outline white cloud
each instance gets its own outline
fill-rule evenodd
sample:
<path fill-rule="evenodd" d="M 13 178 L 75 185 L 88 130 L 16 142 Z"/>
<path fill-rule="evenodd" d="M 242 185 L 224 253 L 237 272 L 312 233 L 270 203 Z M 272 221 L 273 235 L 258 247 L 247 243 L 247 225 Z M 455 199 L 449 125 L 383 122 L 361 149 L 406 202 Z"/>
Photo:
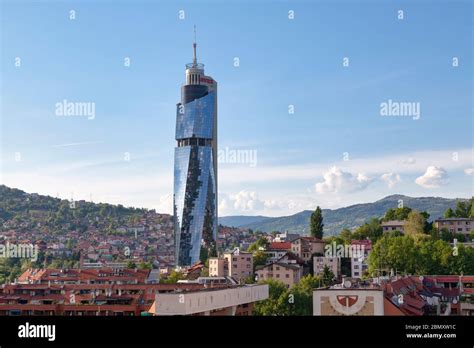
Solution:
<path fill-rule="evenodd" d="M 416 178 L 415 183 L 425 188 L 436 188 L 445 185 L 449 182 L 448 177 L 446 170 L 441 167 L 433 166 L 429 166 L 424 174 L 420 177 Z"/>
<path fill-rule="evenodd" d="M 472 149 L 454 149 L 450 150 L 423 151 L 412 153 L 403 153 L 377 157 L 353 158 L 349 161 L 332 162 L 331 164 L 353 173 L 358 173 L 362 172 L 369 176 L 379 176 L 385 173 L 395 172 L 401 175 L 414 175 L 424 170 L 429 166 L 434 164 L 445 169 L 450 171 L 463 170 L 472 163 Z M 285 181 L 310 180 L 322 175 L 327 171 L 328 163 L 312 163 L 292 165 L 283 164 L 281 165 L 266 165 L 260 164 L 255 167 L 244 166 L 228 168 L 226 167 L 219 168 L 219 185 L 240 185 L 243 183 L 275 182 L 276 183 Z M 458 152 L 458 161 L 453 161 L 452 156 L 453 152 Z M 225 190 L 231 189 L 226 186 Z"/>
<path fill-rule="evenodd" d="M 414 164 L 416 163 L 416 159 L 412 158 L 414 157 L 410 157 L 402 161 L 403 164 Z"/>
<path fill-rule="evenodd" d="M 159 202 L 155 208 L 156 211 L 161 213 L 165 213 L 172 214 L 173 212 L 173 195 L 171 194 L 166 194 L 161 196 L 160 195 Z"/>
<path fill-rule="evenodd" d="M 467 175 L 474 175 L 474 168 L 470 167 L 472 168 L 468 168 L 464 169 L 464 173 Z"/>
<path fill-rule="evenodd" d="M 346 192 L 353 192 L 365 189 L 373 180 L 361 173 L 354 175 L 348 172 L 345 172 L 335 166 L 323 175 L 325 181 L 317 183 L 316 182 L 315 189 L 317 193 Z"/>
<path fill-rule="evenodd" d="M 290 207 L 290 202 L 286 202 L 281 200 L 269 199 L 271 200 L 260 199 L 258 194 L 253 191 L 242 190 L 236 194 L 231 195 L 229 194 L 219 192 L 219 215 L 248 214 L 253 215 L 253 213 L 266 213 L 277 212 Z"/>
<path fill-rule="evenodd" d="M 397 185 L 400 181 L 401 183 L 401 178 L 399 174 L 397 174 L 390 172 L 391 173 L 386 173 L 380 176 L 381 180 L 387 183 L 389 188 L 392 188 Z"/>
<path fill-rule="evenodd" d="M 265 205 L 264 201 L 260 200 L 255 192 L 250 192 L 243 190 L 239 192 L 239 193 L 232 197 L 234 202 L 233 205 L 235 209 L 243 211 L 249 211 L 259 210 L 263 209 Z"/>
<path fill-rule="evenodd" d="M 259 211 L 264 209 L 265 205 L 264 201 L 259 199 L 257 193 L 252 191 L 252 192 L 243 190 L 234 195 L 223 194 L 219 193 L 219 214 L 228 214 L 240 212 L 240 213 L 245 212 Z"/>

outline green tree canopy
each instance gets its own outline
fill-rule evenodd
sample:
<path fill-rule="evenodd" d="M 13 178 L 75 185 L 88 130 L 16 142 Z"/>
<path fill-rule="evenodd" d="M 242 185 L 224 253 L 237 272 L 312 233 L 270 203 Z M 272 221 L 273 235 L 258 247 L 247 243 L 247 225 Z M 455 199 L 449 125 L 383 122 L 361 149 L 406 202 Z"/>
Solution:
<path fill-rule="evenodd" d="M 310 230 L 311 236 L 321 239 L 323 238 L 323 226 L 324 228 L 322 212 L 321 208 L 318 205 L 316 209 L 311 215 L 310 222 Z"/>
<path fill-rule="evenodd" d="M 382 219 L 382 221 L 387 222 L 385 221 L 401 220 L 399 221 L 405 220 L 408 218 L 408 214 L 412 211 L 412 209 L 408 207 L 402 207 L 398 208 L 389 208 Z"/>
<path fill-rule="evenodd" d="M 415 236 L 415 235 L 423 233 L 425 230 L 426 219 L 424 215 L 416 210 L 409 213 L 408 216 L 406 223 L 404 227 L 404 232 L 409 235 Z"/>

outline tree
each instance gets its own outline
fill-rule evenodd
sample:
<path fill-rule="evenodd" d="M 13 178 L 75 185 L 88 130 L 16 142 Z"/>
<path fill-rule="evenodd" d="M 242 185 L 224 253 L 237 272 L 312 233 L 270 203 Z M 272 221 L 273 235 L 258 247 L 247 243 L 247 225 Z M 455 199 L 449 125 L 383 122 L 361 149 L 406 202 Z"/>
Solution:
<path fill-rule="evenodd" d="M 269 296 L 267 300 L 256 302 L 254 309 L 254 315 L 271 315 L 286 316 L 303 315 L 307 316 L 312 315 L 312 300 L 313 290 L 321 285 L 321 278 L 308 275 L 301 278 L 300 282 L 294 285 L 289 289 L 281 282 L 271 279 L 259 282 L 261 284 L 269 284 Z"/>
<path fill-rule="evenodd" d="M 175 270 L 174 269 L 166 279 L 160 279 L 160 283 L 169 284 L 175 284 L 179 281 L 177 280 L 183 280 L 185 277 L 183 273 Z"/>
<path fill-rule="evenodd" d="M 474 230 L 471 230 L 469 234 L 469 238 L 472 242 L 474 239 Z"/>
<path fill-rule="evenodd" d="M 257 266 L 262 266 L 266 264 L 269 257 L 269 255 L 260 250 L 257 250 L 253 255 L 253 261 L 254 271 Z"/>
<path fill-rule="evenodd" d="M 462 218 L 474 218 L 474 198 L 473 196 L 470 200 L 466 200 L 460 201 L 457 202 L 455 210 L 453 212 L 453 209 L 449 208 L 445 211 L 444 216 L 446 218 L 455 218 L 453 217 Z"/>
<path fill-rule="evenodd" d="M 431 275 L 436 274 L 450 274 L 454 275 L 465 274 L 472 274 L 474 271 L 474 249 L 460 244 L 452 246 L 447 242 L 440 239 L 437 240 L 428 236 L 416 239 L 409 235 L 395 237 L 391 237 L 384 235 L 374 246 L 368 260 L 369 264 L 369 270 L 373 275 L 378 274 L 379 270 L 387 271 L 395 270 L 400 274 Z"/>
<path fill-rule="evenodd" d="M 447 242 L 451 242 L 453 239 L 453 233 L 451 233 L 446 227 L 442 227 L 440 231 L 440 239 Z"/>
<path fill-rule="evenodd" d="M 145 262 L 141 262 L 138 267 L 138 268 L 143 270 L 144 269 L 152 269 L 152 264 L 150 263 Z"/>
<path fill-rule="evenodd" d="M 411 208 L 407 207 L 402 207 L 398 208 L 391 208 L 387 210 L 383 218 L 382 217 L 382 221 L 389 221 L 398 220 L 402 221 L 407 219 L 408 215 L 412 210 Z"/>
<path fill-rule="evenodd" d="M 311 215 L 310 224 L 310 228 L 311 236 L 321 239 L 322 239 L 323 235 L 323 229 L 324 225 L 323 222 L 323 218 L 321 209 L 318 205 L 316 209 Z"/>
<path fill-rule="evenodd" d="M 458 201 L 456 207 L 455 213 L 456 217 L 461 218 L 468 218 L 470 214 L 471 210 L 471 202 L 473 201 Z"/>
<path fill-rule="evenodd" d="M 286 298 L 287 294 L 287 287 L 281 282 L 271 279 L 262 281 L 258 284 L 268 284 L 269 288 L 269 296 L 266 300 L 255 303 L 255 306 L 253 311 L 253 315 L 259 316 L 284 315 L 287 310 L 286 306 L 284 305 L 284 301 L 280 300 L 280 297 Z"/>
<path fill-rule="evenodd" d="M 323 271 L 321 279 L 322 281 L 323 286 L 329 286 L 333 281 L 335 277 L 334 273 L 331 271 L 327 265 L 325 265 Z"/>
<path fill-rule="evenodd" d="M 260 248 L 266 249 L 268 245 L 268 242 L 266 238 L 262 237 L 260 237 L 257 241 L 251 244 L 248 249 L 249 252 L 255 252 L 259 250 L 260 250 Z"/>
<path fill-rule="evenodd" d="M 424 232 L 426 220 L 422 213 L 419 212 L 415 210 L 415 211 L 410 212 L 408 215 L 407 221 L 404 227 L 404 232 L 408 235 L 414 236 L 416 235 Z"/>
<path fill-rule="evenodd" d="M 135 263 L 136 262 L 130 261 L 129 260 L 126 267 L 131 269 L 135 269 L 137 267 Z"/>
<path fill-rule="evenodd" d="M 451 218 L 455 217 L 455 213 L 454 213 L 453 209 L 449 208 L 445 211 L 444 216 L 444 218 Z"/>
<path fill-rule="evenodd" d="M 360 240 L 369 238 L 374 244 L 382 235 L 383 233 L 383 230 L 377 218 L 372 218 L 369 222 L 365 223 L 357 228 L 352 235 L 352 239 L 358 239 Z"/>
<path fill-rule="evenodd" d="M 349 229 L 345 228 L 340 232 L 339 236 L 344 242 L 344 244 L 349 244 L 351 242 L 352 238 L 352 233 Z"/>

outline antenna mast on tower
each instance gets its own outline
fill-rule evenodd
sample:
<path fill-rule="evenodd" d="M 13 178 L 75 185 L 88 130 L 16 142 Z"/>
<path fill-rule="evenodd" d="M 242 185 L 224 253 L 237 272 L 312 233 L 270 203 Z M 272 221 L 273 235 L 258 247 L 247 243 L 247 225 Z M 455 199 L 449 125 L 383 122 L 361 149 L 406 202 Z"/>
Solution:
<path fill-rule="evenodd" d="M 196 37 L 196 25 L 194 25 L 194 38 L 193 47 L 194 51 L 193 64 L 196 68 L 197 65 L 197 55 L 196 50 L 197 46 Z"/>

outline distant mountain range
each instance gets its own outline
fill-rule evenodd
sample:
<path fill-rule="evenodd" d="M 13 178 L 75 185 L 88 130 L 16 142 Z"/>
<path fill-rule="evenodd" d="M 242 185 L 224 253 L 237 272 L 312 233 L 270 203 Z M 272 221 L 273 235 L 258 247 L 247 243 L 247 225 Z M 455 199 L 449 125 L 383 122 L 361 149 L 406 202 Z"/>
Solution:
<path fill-rule="evenodd" d="M 358 204 L 337 209 L 323 209 L 324 231 L 325 235 L 333 235 L 337 234 L 344 228 L 353 228 L 359 226 L 374 217 L 381 218 L 389 208 L 397 208 L 399 199 L 403 200 L 403 205 L 420 211 L 427 211 L 430 215 L 430 220 L 443 216 L 446 209 L 450 208 L 454 209 L 458 201 L 462 201 L 467 199 L 450 199 L 438 197 L 420 197 L 416 198 L 402 195 L 391 195 L 372 203 Z M 304 235 L 308 234 L 310 217 L 312 211 L 306 210 L 289 216 L 277 217 L 255 216 L 228 216 L 219 218 L 219 223 L 226 226 L 247 228 L 264 232 L 281 231 L 287 231 Z"/>
<path fill-rule="evenodd" d="M 27 222 L 36 227 L 36 222 L 41 221 L 41 228 L 59 233 L 68 229 L 87 229 L 87 217 L 96 216 L 112 219 L 118 224 L 125 224 L 131 216 L 138 216 L 146 213 L 147 209 L 126 208 L 121 205 L 113 205 L 80 201 L 74 216 L 68 208 L 69 202 L 65 200 L 34 194 L 28 194 L 23 191 L 0 185 L 0 223 L 11 220 L 16 216 L 22 221 Z M 374 217 L 381 218 L 388 209 L 397 207 L 399 200 L 403 200 L 404 206 L 421 211 L 428 211 L 431 220 L 442 216 L 447 208 L 455 208 L 458 201 L 467 200 L 462 198 L 454 199 L 449 199 L 438 197 L 421 197 L 417 198 L 400 195 L 391 195 L 373 203 L 359 204 L 337 209 L 323 209 L 324 229 L 325 235 L 336 235 L 344 228 L 355 228 Z M 280 231 L 287 231 L 304 235 L 309 233 L 309 222 L 312 211 L 306 210 L 290 216 L 277 217 L 255 216 L 233 216 L 219 217 L 219 224 L 226 226 L 246 228 L 265 232 Z M 157 217 L 171 219 L 169 215 L 156 213 Z M 107 230 L 106 226 L 99 224 L 98 229 Z"/>

